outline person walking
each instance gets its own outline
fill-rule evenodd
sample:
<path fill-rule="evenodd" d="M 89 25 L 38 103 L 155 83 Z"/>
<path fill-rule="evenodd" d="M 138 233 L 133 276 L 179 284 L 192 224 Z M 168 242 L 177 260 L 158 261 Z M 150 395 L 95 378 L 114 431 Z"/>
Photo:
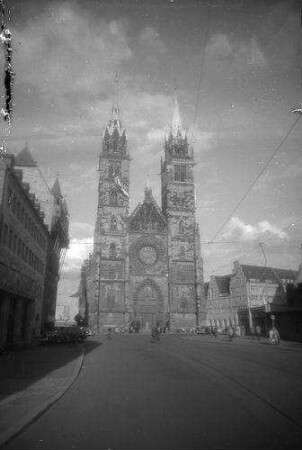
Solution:
<path fill-rule="evenodd" d="M 256 326 L 256 335 L 258 340 L 260 340 L 261 336 L 261 328 L 259 324 Z"/>
<path fill-rule="evenodd" d="M 269 331 L 269 343 L 273 345 L 279 345 L 280 343 L 280 336 L 278 331 L 274 325 Z"/>
<path fill-rule="evenodd" d="M 232 326 L 230 326 L 228 330 L 229 342 L 232 342 L 234 337 L 234 330 Z"/>

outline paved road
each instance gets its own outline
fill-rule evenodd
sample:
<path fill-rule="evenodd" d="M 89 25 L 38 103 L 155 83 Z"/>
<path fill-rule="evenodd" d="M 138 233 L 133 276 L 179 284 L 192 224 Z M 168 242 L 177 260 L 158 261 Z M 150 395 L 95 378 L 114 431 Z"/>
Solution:
<path fill-rule="evenodd" d="M 211 449 L 293 449 L 302 447 L 302 353 L 300 348 L 273 347 L 264 343 L 239 340 L 228 342 L 202 336 L 164 335 L 159 343 L 152 344 L 148 335 L 118 335 L 111 341 L 106 341 L 85 356 L 84 365 L 77 380 L 61 399 L 34 423 L 3 448 L 10 449 Z"/>

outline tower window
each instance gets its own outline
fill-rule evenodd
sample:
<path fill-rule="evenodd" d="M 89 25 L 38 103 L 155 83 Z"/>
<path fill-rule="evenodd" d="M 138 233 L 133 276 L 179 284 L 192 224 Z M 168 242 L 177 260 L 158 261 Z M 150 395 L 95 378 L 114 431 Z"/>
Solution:
<path fill-rule="evenodd" d="M 174 180 L 177 181 L 182 182 L 186 182 L 187 180 L 187 169 L 186 165 L 182 164 L 175 164 L 174 167 Z"/>
<path fill-rule="evenodd" d="M 109 249 L 109 257 L 113 259 L 116 258 L 116 245 L 115 243 L 111 243 Z"/>
<path fill-rule="evenodd" d="M 117 229 L 117 220 L 115 216 L 113 216 L 111 217 L 110 226 L 110 230 L 112 231 L 116 231 Z"/>
<path fill-rule="evenodd" d="M 109 163 L 108 172 L 109 178 L 115 178 L 116 176 L 120 176 L 120 165 L 119 163 L 114 161 L 110 161 Z"/>
<path fill-rule="evenodd" d="M 109 201 L 110 205 L 115 206 L 117 205 L 117 192 L 114 190 L 112 190 L 109 195 Z"/>

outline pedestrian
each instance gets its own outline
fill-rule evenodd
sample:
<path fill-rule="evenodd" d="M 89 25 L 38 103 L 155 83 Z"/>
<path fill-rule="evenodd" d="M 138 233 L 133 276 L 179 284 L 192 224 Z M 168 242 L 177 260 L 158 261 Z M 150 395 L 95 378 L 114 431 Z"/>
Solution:
<path fill-rule="evenodd" d="M 279 345 L 280 341 L 280 336 L 278 330 L 273 326 L 269 331 L 269 343 L 275 345 Z"/>
<path fill-rule="evenodd" d="M 230 326 L 228 330 L 229 341 L 232 342 L 234 337 L 234 330 L 232 326 Z"/>
<path fill-rule="evenodd" d="M 256 335 L 258 340 L 260 340 L 261 334 L 261 328 L 259 324 L 256 326 Z"/>

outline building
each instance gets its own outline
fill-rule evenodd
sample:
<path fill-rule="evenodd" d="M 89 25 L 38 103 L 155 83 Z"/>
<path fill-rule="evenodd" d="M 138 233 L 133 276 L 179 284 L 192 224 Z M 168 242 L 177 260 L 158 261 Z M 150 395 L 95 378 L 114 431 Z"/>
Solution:
<path fill-rule="evenodd" d="M 161 208 L 156 202 L 149 187 L 145 188 L 143 201 L 130 214 L 129 207 L 129 189 L 130 181 L 129 172 L 131 160 L 125 129 L 120 119 L 118 103 L 114 104 L 111 117 L 106 127 L 99 157 L 99 178 L 97 214 L 94 237 L 94 248 L 89 263 L 85 269 L 85 282 L 81 281 L 87 296 L 89 324 L 100 330 L 110 327 L 127 328 L 134 322 L 143 330 L 148 330 L 157 323 L 171 329 L 188 329 L 197 327 L 203 319 L 204 306 L 203 289 L 203 270 L 200 252 L 199 232 L 195 216 L 195 189 L 193 171 L 194 162 L 193 151 L 181 126 L 178 104 L 175 97 L 175 108 L 173 120 L 165 139 L 165 153 L 161 165 Z M 85 304 L 86 300 L 80 298 L 80 304 Z"/>
<path fill-rule="evenodd" d="M 287 301 L 286 294 L 286 286 L 294 283 L 297 276 L 297 272 L 292 270 L 280 269 L 262 266 L 244 265 L 235 260 L 230 286 L 231 296 L 234 308 L 236 308 L 239 324 L 244 325 L 247 331 L 253 330 L 255 326 L 260 325 L 262 330 L 266 330 L 270 325 L 269 320 L 269 314 L 278 306 L 286 305 Z"/>
<path fill-rule="evenodd" d="M 30 190 L 38 200 L 41 208 L 44 214 L 44 219 L 48 232 L 47 251 L 44 286 L 44 292 L 42 314 L 41 322 L 43 331 L 52 328 L 55 322 L 55 315 L 57 291 L 60 273 L 69 243 L 69 223 L 67 206 L 62 194 L 58 178 L 57 177 L 52 188 L 49 188 L 37 163 L 33 158 L 26 144 L 22 151 L 16 156 L 15 163 L 16 167 L 22 170 L 24 180 L 29 184 Z"/>
<path fill-rule="evenodd" d="M 48 238 L 48 231 L 44 221 L 44 214 L 34 194 L 30 193 L 29 186 L 24 180 L 22 171 L 17 169 L 14 164 L 14 156 L 3 152 L 0 159 L 0 346 L 22 346 L 33 341 L 34 336 L 40 334 L 44 293 L 44 282 L 46 269 Z"/>
<path fill-rule="evenodd" d="M 297 271 L 260 266 L 241 264 L 235 260 L 232 274 L 224 276 L 212 276 L 210 282 L 206 284 L 206 297 L 207 325 L 225 328 L 229 326 L 240 326 L 245 329 L 247 333 L 251 333 L 258 324 L 261 328 L 264 335 L 268 330 L 274 320 L 280 325 L 281 324 L 281 311 L 284 317 L 285 310 L 289 313 L 292 321 L 294 312 L 294 308 L 288 309 L 289 301 L 289 294 L 293 300 L 297 298 L 297 292 L 294 288 L 298 275 Z M 293 334 L 287 325 L 282 325 L 283 329 L 282 331 L 283 337 Z M 280 319 L 276 320 L 276 314 Z M 288 328 L 287 332 L 284 328 Z"/>
<path fill-rule="evenodd" d="M 207 325 L 213 327 L 221 328 L 223 329 L 229 326 L 233 326 L 237 325 L 237 312 L 233 305 L 232 299 L 230 293 L 230 289 L 231 275 L 227 275 L 225 276 L 211 276 L 210 282 L 206 284 L 206 301 L 207 321 Z"/>

